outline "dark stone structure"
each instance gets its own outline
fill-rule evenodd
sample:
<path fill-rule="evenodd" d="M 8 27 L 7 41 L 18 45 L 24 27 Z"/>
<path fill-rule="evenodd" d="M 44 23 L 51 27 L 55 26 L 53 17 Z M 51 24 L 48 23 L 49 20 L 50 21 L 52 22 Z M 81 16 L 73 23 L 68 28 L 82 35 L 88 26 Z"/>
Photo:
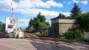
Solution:
<path fill-rule="evenodd" d="M 62 17 L 58 16 L 58 17 L 52 19 L 51 22 L 51 29 L 52 33 L 60 33 L 60 35 L 61 35 L 66 32 L 70 30 L 71 29 L 75 28 L 79 25 L 78 24 L 75 19 L 74 19 L 70 17 Z"/>

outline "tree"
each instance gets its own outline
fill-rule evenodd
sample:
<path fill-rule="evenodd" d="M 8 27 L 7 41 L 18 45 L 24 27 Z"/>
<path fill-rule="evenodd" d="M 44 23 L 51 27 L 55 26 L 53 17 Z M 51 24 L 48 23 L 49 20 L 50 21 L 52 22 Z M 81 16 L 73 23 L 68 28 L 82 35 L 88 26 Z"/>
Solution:
<path fill-rule="evenodd" d="M 37 16 L 39 18 L 40 22 L 45 22 L 46 19 L 45 18 L 43 15 L 42 16 L 40 12 Z"/>
<path fill-rule="evenodd" d="M 44 23 L 40 22 L 39 24 L 39 28 L 38 26 L 39 30 L 47 30 L 49 28 L 47 23 Z"/>
<path fill-rule="evenodd" d="M 80 9 L 76 3 L 74 3 L 74 5 L 71 11 L 71 17 L 75 18 L 79 16 L 81 14 L 81 10 Z"/>
<path fill-rule="evenodd" d="M 5 32 L 5 24 L 1 22 L 0 23 L 0 32 Z"/>
<path fill-rule="evenodd" d="M 83 31 L 89 31 L 89 13 L 84 13 L 80 15 L 77 19 L 77 20 L 79 23 L 79 28 Z"/>
<path fill-rule="evenodd" d="M 35 18 L 33 20 L 31 19 L 29 23 L 29 26 L 30 30 L 37 31 L 38 29 L 39 19 Z"/>
<path fill-rule="evenodd" d="M 61 14 L 60 15 L 59 13 L 58 18 L 65 18 L 65 15 Z"/>
<path fill-rule="evenodd" d="M 45 17 L 46 16 L 44 16 L 39 13 L 36 18 L 30 20 L 29 24 L 29 28 L 33 28 L 35 30 L 33 31 L 40 32 L 41 32 L 45 30 L 48 30 L 49 26 L 47 22 L 44 20 L 46 20 Z"/>

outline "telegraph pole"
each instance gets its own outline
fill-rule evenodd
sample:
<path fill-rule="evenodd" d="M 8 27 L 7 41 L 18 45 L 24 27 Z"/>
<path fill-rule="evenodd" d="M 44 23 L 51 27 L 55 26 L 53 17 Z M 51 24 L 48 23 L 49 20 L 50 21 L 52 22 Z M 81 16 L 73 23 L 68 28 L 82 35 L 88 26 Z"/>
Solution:
<path fill-rule="evenodd" d="M 11 9 L 10 7 L 11 16 L 15 15 L 14 14 L 14 11 L 13 4 L 11 1 Z"/>

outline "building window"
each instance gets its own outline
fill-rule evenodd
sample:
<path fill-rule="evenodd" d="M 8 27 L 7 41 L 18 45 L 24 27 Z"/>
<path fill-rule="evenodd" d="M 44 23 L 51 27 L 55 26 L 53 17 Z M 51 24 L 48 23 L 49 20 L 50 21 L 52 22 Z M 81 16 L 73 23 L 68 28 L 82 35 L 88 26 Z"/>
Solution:
<path fill-rule="evenodd" d="M 8 25 L 8 28 L 13 28 L 13 25 Z"/>
<path fill-rule="evenodd" d="M 13 20 L 10 21 L 10 23 L 14 24 L 15 22 L 14 18 Z"/>

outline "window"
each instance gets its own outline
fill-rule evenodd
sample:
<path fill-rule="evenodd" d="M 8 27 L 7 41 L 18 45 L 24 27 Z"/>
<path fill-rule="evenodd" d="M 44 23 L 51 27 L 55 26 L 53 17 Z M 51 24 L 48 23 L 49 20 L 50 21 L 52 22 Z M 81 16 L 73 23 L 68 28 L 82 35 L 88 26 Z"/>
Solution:
<path fill-rule="evenodd" d="M 8 25 L 8 28 L 13 28 L 13 25 Z"/>
<path fill-rule="evenodd" d="M 13 24 L 15 23 L 15 20 L 13 19 L 9 22 Z"/>

